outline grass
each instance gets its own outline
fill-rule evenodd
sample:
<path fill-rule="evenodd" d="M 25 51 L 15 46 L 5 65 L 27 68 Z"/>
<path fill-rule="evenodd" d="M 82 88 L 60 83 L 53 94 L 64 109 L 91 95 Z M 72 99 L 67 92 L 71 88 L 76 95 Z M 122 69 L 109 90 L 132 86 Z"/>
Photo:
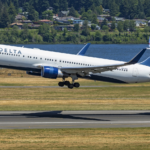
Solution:
<path fill-rule="evenodd" d="M 7 110 L 37 110 L 45 111 L 54 110 L 150 110 L 150 93 L 149 91 L 150 83 L 130 84 L 116 84 L 101 82 L 95 82 L 90 80 L 86 80 L 80 79 L 79 81 L 82 86 L 90 86 L 99 85 L 103 87 L 95 87 L 83 88 L 75 89 L 71 90 L 67 88 L 35 88 L 37 87 L 31 88 L 4 88 L 6 87 L 0 88 L 0 111 Z M 16 71 L 12 70 L 2 69 L 0 72 L 0 86 L 41 86 L 56 86 L 61 79 L 54 80 L 50 79 L 46 79 L 39 77 L 35 77 L 27 75 L 22 71 Z M 7 75 L 11 73 L 11 77 Z"/>
<path fill-rule="evenodd" d="M 106 150 L 128 150 L 126 149 L 135 150 L 146 150 L 150 149 L 150 128 L 126 128 L 122 129 L 118 128 L 120 129 L 51 129 L 19 130 L 0 130 L 0 149 L 7 150 L 19 150 L 30 149 L 34 150 L 34 149 L 38 150 L 45 149 L 63 149 L 67 150 L 74 149 L 72 150 L 81 149 L 85 149 L 90 150 L 92 149 L 97 150 L 101 149 Z"/>
<path fill-rule="evenodd" d="M 92 88 L 83 88 L 70 90 L 67 88 L 0 88 L 0 110 L 45 110 L 43 111 L 52 110 L 148 110 L 150 107 L 150 97 L 149 88 L 147 87 L 143 87 L 139 86 L 137 87 L 114 87 Z"/>

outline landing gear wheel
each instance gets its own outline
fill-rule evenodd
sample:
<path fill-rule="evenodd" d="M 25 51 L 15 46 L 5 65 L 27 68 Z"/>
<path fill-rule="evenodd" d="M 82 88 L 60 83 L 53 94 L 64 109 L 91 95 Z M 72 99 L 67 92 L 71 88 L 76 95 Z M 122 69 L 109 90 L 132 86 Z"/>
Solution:
<path fill-rule="evenodd" d="M 65 81 L 64 84 L 68 86 L 70 83 L 69 81 Z"/>
<path fill-rule="evenodd" d="M 73 89 L 74 85 L 72 84 L 70 84 L 69 83 L 68 88 Z"/>
<path fill-rule="evenodd" d="M 80 86 L 80 84 L 78 83 L 74 83 L 74 87 L 79 88 Z"/>
<path fill-rule="evenodd" d="M 60 82 L 57 84 L 61 87 L 63 87 L 65 85 L 64 82 Z"/>

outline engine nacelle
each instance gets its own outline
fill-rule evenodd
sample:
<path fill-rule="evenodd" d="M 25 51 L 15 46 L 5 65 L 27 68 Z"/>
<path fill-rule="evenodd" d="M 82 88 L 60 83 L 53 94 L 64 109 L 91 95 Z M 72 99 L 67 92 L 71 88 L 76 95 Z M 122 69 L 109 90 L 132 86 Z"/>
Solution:
<path fill-rule="evenodd" d="M 60 69 L 54 67 L 50 67 L 46 66 L 42 68 L 41 75 L 42 77 L 55 79 L 60 77 L 61 79 L 63 76 L 63 74 Z"/>

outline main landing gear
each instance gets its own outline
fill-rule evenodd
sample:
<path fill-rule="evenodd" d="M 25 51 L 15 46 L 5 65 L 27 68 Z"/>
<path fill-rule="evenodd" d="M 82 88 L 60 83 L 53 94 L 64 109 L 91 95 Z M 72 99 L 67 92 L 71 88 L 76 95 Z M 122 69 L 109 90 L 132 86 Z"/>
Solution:
<path fill-rule="evenodd" d="M 67 88 L 73 89 L 74 87 L 79 88 L 80 86 L 81 85 L 77 82 L 71 84 L 69 81 L 63 81 L 65 82 L 60 82 L 57 84 L 61 87 L 65 86 L 65 85 L 69 87 Z"/>
<path fill-rule="evenodd" d="M 59 82 L 58 85 L 61 87 L 65 86 L 65 85 L 69 87 L 67 88 L 73 89 L 74 87 L 79 88 L 80 86 L 81 85 L 77 82 L 73 82 L 79 78 L 75 75 L 71 75 L 70 77 L 72 78 L 72 83 L 68 82 L 70 81 L 65 81 L 65 78 L 63 78 L 63 82 Z"/>

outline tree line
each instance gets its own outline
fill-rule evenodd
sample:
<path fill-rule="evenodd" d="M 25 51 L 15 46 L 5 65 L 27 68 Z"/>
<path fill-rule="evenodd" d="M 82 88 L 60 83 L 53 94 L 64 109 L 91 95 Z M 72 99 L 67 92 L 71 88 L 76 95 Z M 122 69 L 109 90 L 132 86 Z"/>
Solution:
<path fill-rule="evenodd" d="M 126 43 L 147 43 L 148 40 L 150 35 L 150 27 L 145 27 L 143 31 L 137 30 L 133 32 L 113 32 L 110 34 L 107 30 L 102 32 L 98 31 L 93 32 L 88 28 L 86 24 L 84 24 L 84 28 L 81 32 L 76 28 L 71 32 L 67 31 L 65 28 L 62 32 L 58 32 L 53 28 L 46 24 L 41 25 L 39 29 L 40 30 L 29 30 L 27 25 L 25 23 L 22 30 L 18 30 L 18 26 L 14 26 L 12 30 L 1 30 L 0 33 L 0 43 L 7 44 L 9 43 L 16 44 L 41 43 L 50 43 L 54 44 L 61 43 L 77 43 L 75 44 L 81 43 L 85 43 L 89 42 L 94 43 L 113 43 L 117 44 Z"/>
<path fill-rule="evenodd" d="M 138 18 L 142 19 L 146 18 L 146 17 L 150 17 L 150 0 L 103 0 L 103 7 L 109 9 L 110 9 L 110 15 L 113 16 L 118 16 L 125 17 L 127 19 L 131 19 Z M 149 20 L 150 18 L 148 18 Z"/>
<path fill-rule="evenodd" d="M 110 15 L 112 16 L 116 16 L 125 17 L 126 19 L 130 19 L 139 18 L 143 19 L 145 18 L 150 19 L 150 0 L 0 0 L 0 28 L 3 28 L 8 26 L 8 24 L 12 23 L 14 20 L 17 13 L 20 12 L 20 7 L 22 7 L 24 12 L 28 12 L 28 19 L 33 20 L 38 20 L 40 15 L 40 18 L 46 18 L 46 16 L 49 16 L 48 19 L 52 19 L 52 14 L 56 14 L 60 11 L 65 10 L 69 10 L 67 9 L 71 7 L 69 15 L 76 16 L 74 17 L 79 17 L 81 14 L 81 19 L 85 20 L 89 20 L 93 22 L 93 23 L 97 23 L 97 17 L 95 16 L 102 14 L 103 10 L 103 8 L 111 10 L 110 11 Z M 53 7 L 53 12 L 50 11 L 48 13 L 47 10 L 50 6 Z"/>

